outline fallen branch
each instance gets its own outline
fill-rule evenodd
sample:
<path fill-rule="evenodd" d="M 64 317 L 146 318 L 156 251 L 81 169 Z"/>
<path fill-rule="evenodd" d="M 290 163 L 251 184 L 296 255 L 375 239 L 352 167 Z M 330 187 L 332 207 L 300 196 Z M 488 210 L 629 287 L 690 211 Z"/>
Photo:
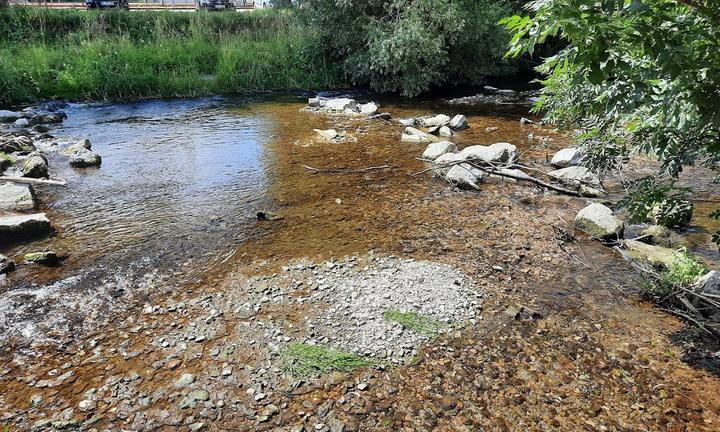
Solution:
<path fill-rule="evenodd" d="M 0 181 L 19 183 L 25 184 L 38 185 L 62 186 L 64 187 L 68 185 L 65 181 L 45 179 L 40 179 L 21 177 L 0 176 Z"/>
<path fill-rule="evenodd" d="M 380 170 L 396 168 L 396 167 L 388 165 L 366 167 L 364 168 L 359 168 L 355 169 L 351 168 L 316 168 L 305 165 L 303 165 L 304 168 L 315 173 L 355 173 L 366 172 L 376 170 Z"/>
<path fill-rule="evenodd" d="M 583 195 L 579 192 L 551 184 L 530 176 L 521 176 L 499 171 L 495 166 L 488 167 L 469 160 L 464 160 L 460 161 L 455 161 L 444 164 L 437 164 L 432 167 L 428 168 L 412 174 L 411 176 L 416 176 L 425 172 L 449 167 L 466 163 L 487 173 L 520 181 L 525 181 L 568 195 L 582 197 Z M 419 158 L 417 159 L 426 162 L 433 163 L 433 161 L 427 159 Z M 513 167 L 516 166 L 512 164 L 507 167 Z"/>

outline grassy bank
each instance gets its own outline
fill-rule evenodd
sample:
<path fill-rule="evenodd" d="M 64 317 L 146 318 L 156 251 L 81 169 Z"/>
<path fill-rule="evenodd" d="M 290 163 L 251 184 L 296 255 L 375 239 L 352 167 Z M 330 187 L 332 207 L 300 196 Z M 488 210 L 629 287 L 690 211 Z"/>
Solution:
<path fill-rule="evenodd" d="M 260 11 L 249 13 L 211 13 L 131 12 L 121 11 L 95 12 L 11 8 L 0 12 L 0 104 L 22 103 L 37 98 L 55 97 L 88 100 L 127 100 L 160 97 L 187 97 L 211 94 L 230 94 L 294 88 L 308 89 L 327 88 L 341 84 L 340 70 L 325 60 L 315 35 L 305 29 L 290 12 Z"/>

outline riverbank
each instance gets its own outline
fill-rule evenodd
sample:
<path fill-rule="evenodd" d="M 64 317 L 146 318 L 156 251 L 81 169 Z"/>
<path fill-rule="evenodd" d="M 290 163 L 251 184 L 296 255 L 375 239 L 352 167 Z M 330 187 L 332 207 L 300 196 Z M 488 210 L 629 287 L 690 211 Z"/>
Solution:
<path fill-rule="evenodd" d="M 65 11 L 14 7 L 0 11 L 0 105 L 16 104 L 42 98 L 62 98 L 74 100 L 134 100 L 157 98 L 193 97 L 218 94 L 244 94 L 272 90 L 333 88 L 343 84 L 341 70 L 324 57 L 316 36 L 289 11 L 257 11 L 240 14 L 179 14 L 171 12 L 83 11 Z"/>
<path fill-rule="evenodd" d="M 191 283 L 178 283 L 174 276 L 152 275 L 143 289 L 107 297 L 129 308 L 92 315 L 81 327 L 57 328 L 51 339 L 14 340 L 4 346 L 5 367 L 0 371 L 0 420 L 20 430 L 53 427 L 206 430 L 508 430 L 717 430 L 720 426 L 717 357 L 696 355 L 687 328 L 678 320 L 638 300 L 636 274 L 616 252 L 580 235 L 578 241 L 563 240 L 562 231 L 572 232 L 572 220 L 588 199 L 562 195 L 522 183 L 486 181 L 479 191 L 461 191 L 430 175 L 411 176 L 427 167 L 417 158 L 428 144 L 399 141 L 405 127 L 396 120 L 441 113 L 464 114 L 470 127 L 451 137 L 460 149 L 480 143 L 506 141 L 516 144 L 526 164 L 545 167 L 550 156 L 570 142 L 562 131 L 520 120 L 528 114 L 525 106 L 503 105 L 456 106 L 442 101 L 379 103 L 395 120 L 327 116 L 305 110 L 305 100 L 272 103 L 256 108 L 268 122 L 279 125 L 265 144 L 268 208 L 283 219 L 255 222 L 258 236 L 229 246 L 237 249 L 231 257 Z M 302 360 L 319 354 L 305 345 L 354 354 L 329 356 L 359 370 L 326 374 L 318 379 L 300 379 L 291 373 L 308 369 Z M 163 116 L 146 114 L 126 119 L 129 124 L 162 124 Z M 413 310 L 433 317 L 421 327 L 405 314 Z M 338 131 L 340 139 L 325 139 L 312 129 Z M 426 295 L 409 287 L 432 287 Z M 87 294 L 101 297 L 103 286 Z M 430 327 L 432 336 L 416 331 Z M 111 159 L 110 147 L 102 155 Z"/>

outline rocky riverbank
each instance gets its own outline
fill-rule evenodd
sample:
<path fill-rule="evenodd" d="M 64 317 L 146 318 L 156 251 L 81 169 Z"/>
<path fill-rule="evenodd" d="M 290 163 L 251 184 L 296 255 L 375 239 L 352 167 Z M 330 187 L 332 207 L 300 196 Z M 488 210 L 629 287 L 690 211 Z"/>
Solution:
<path fill-rule="evenodd" d="M 534 183 L 483 174 L 472 190 L 457 189 L 431 176 L 434 164 L 418 159 L 432 144 L 398 141 L 408 126 L 393 119 L 411 119 L 418 128 L 434 128 L 414 119 L 437 118 L 438 111 L 386 107 L 389 118 L 307 112 L 297 104 L 287 108 L 284 125 L 268 149 L 275 157 L 272 211 L 283 218 L 256 222 L 261 235 L 244 242 L 220 269 L 197 283 L 180 285 L 160 274 L 126 302 L 126 310 L 94 317 L 94 324 L 59 337 L 57 342 L 5 343 L 5 366 L 0 372 L 0 420 L 20 430 L 79 428 L 86 430 L 307 430 L 330 431 L 379 430 L 683 430 L 715 430 L 719 425 L 717 356 L 697 345 L 679 320 L 638 301 L 634 272 L 616 252 L 573 230 L 573 219 L 588 205 L 587 198 L 552 191 Z M 513 162 L 550 171 L 548 161 L 567 144 L 567 137 L 545 126 L 463 110 L 460 114 L 447 108 L 446 118 L 464 115 L 468 128 L 455 129 L 440 153 L 474 156 L 457 162 L 481 165 L 485 155 L 498 154 L 502 164 Z M 344 141 L 322 137 L 313 129 L 345 131 Z M 423 130 L 436 144 L 444 138 Z"/>

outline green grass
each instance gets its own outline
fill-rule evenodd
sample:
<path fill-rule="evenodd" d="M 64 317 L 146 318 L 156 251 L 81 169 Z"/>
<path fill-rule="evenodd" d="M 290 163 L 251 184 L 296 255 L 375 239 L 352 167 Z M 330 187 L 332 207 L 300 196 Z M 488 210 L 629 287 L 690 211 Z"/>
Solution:
<path fill-rule="evenodd" d="M 356 369 L 374 365 L 376 363 L 352 353 L 330 349 L 322 346 L 294 343 L 287 346 L 281 353 L 282 370 L 286 373 L 297 378 L 307 378 L 316 377 L 334 371 L 345 372 L 349 372 Z"/>
<path fill-rule="evenodd" d="M 697 280 L 697 278 L 708 272 L 707 268 L 684 250 L 676 253 L 676 258 L 672 263 L 661 275 L 662 283 L 671 286 L 681 286 L 685 287 L 689 286 Z"/>
<path fill-rule="evenodd" d="M 430 317 L 424 316 L 414 312 L 402 312 L 395 310 L 390 310 L 383 313 L 383 317 L 388 320 L 396 322 L 400 324 L 405 328 L 415 332 L 430 336 L 435 336 L 443 329 L 444 325 L 443 323 Z"/>
<path fill-rule="evenodd" d="M 94 12 L 28 9 L 16 7 L 0 11 L 0 105 L 18 104 L 36 99 L 57 97 L 78 100 L 135 100 L 153 98 L 192 97 L 213 94 L 239 94 L 271 90 L 302 89 L 310 90 L 338 87 L 342 82 L 341 69 L 325 59 L 316 36 L 305 28 L 292 13 L 262 11 L 238 14 L 183 14 L 164 12 L 155 13 L 114 11 Z"/>

